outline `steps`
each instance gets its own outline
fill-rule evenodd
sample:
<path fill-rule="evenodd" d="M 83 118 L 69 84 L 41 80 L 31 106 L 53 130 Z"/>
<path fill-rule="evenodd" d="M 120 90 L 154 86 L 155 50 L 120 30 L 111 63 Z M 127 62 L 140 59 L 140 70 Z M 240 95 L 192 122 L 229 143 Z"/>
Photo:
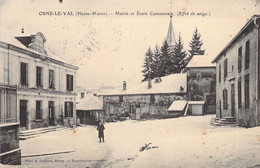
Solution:
<path fill-rule="evenodd" d="M 212 118 L 210 124 L 213 126 L 226 126 L 235 127 L 237 126 L 236 119 L 233 117 L 225 117 L 223 118 Z"/>
<path fill-rule="evenodd" d="M 19 136 L 19 140 L 24 140 L 36 137 L 42 135 L 42 134 L 54 131 L 58 131 L 68 129 L 72 129 L 68 127 L 54 126 L 50 126 L 48 127 L 40 128 L 28 130 L 20 130 Z"/>

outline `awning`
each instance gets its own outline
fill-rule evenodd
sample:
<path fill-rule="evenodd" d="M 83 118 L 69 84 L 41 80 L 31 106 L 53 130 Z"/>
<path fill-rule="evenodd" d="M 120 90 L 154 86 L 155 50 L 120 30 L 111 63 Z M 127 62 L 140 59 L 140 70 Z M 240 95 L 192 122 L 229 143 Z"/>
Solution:
<path fill-rule="evenodd" d="M 186 100 L 175 100 L 168 109 L 168 111 L 183 111 L 188 101 Z"/>

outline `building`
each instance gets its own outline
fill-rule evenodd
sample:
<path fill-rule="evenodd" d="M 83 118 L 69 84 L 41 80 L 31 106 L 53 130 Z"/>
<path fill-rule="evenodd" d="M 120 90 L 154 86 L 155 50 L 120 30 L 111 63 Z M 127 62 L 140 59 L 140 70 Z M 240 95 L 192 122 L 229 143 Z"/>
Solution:
<path fill-rule="evenodd" d="M 19 165 L 21 164 L 21 150 L 19 146 L 19 121 L 17 113 L 17 89 L 15 86 L 11 86 L 5 81 L 4 83 L 3 80 L 0 86 L 0 164 L 4 164 Z M 4 69 L 1 63 L 0 69 Z"/>
<path fill-rule="evenodd" d="M 159 78 L 143 82 L 127 90 L 126 82 L 123 83 L 123 88 L 121 91 L 109 93 L 103 95 L 103 102 L 104 114 L 106 118 L 110 118 L 118 120 L 122 117 L 129 117 L 132 119 L 139 119 L 152 117 L 153 118 L 160 118 L 173 117 L 173 114 L 169 113 L 168 109 L 174 100 L 181 100 L 186 98 L 187 90 L 187 73 L 181 74 L 174 74 Z"/>
<path fill-rule="evenodd" d="M 93 125 L 97 124 L 98 121 L 103 119 L 103 102 L 96 96 L 95 96 L 91 93 L 87 94 L 83 92 L 80 93 L 81 97 L 77 102 L 76 110 L 77 118 L 78 119 L 80 124 L 89 124 Z"/>
<path fill-rule="evenodd" d="M 34 35 L 25 36 L 25 35 L 17 37 L 6 42 L 0 41 L 0 64 L 4 66 L 0 70 L 0 84 L 4 81 L 11 85 L 17 85 L 17 105 L 18 117 L 21 129 L 29 129 L 43 127 L 60 124 L 60 125 L 71 126 L 75 125 L 76 111 L 76 93 L 74 92 L 75 88 L 77 67 L 73 65 L 66 63 L 58 57 L 53 55 L 48 54 L 44 46 L 46 39 L 42 33 L 39 32 Z"/>
<path fill-rule="evenodd" d="M 213 61 L 216 65 L 217 78 L 216 83 L 216 117 L 221 119 L 228 118 L 234 118 L 236 122 L 239 126 L 250 127 L 259 126 L 260 124 L 259 106 L 260 90 L 260 74 L 259 76 L 260 68 L 260 15 L 254 15 L 247 22 L 244 26 L 238 33 L 224 48 L 216 57 Z"/>
<path fill-rule="evenodd" d="M 187 96 L 189 101 L 199 101 L 201 105 L 203 100 L 204 103 L 203 114 L 212 114 L 216 113 L 216 66 L 209 61 L 208 56 L 209 55 L 195 55 L 191 60 L 186 67 L 188 85 L 187 90 L 188 94 Z M 190 102 L 190 106 L 192 106 L 192 103 Z M 193 105 L 197 107 L 199 105 Z M 192 114 L 191 110 L 189 113 Z"/>

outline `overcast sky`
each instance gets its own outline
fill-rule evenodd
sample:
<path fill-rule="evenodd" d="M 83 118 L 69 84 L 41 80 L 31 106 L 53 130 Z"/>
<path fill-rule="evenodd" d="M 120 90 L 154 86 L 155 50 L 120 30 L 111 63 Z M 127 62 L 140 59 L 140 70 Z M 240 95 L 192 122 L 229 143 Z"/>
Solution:
<path fill-rule="evenodd" d="M 77 84 L 85 86 L 106 85 L 121 85 L 124 80 L 129 83 L 136 83 L 141 81 L 142 75 L 141 71 L 145 53 L 150 45 L 153 49 L 156 44 L 161 45 L 167 34 L 170 18 L 168 15 L 155 16 L 149 13 L 170 12 L 174 13 L 173 20 L 173 25 L 176 37 L 180 34 L 183 39 L 185 49 L 188 49 L 188 45 L 195 27 L 197 27 L 204 43 L 203 47 L 206 51 L 207 55 L 202 58 L 211 61 L 220 51 L 238 32 L 252 15 L 260 13 L 260 1 L 254 0 L 156 0 L 94 0 L 64 0 L 62 4 L 57 0 L 21 0 L 17 1 L 13 0 L 0 0 L 0 41 L 6 41 L 12 37 L 20 34 L 22 26 L 26 35 L 36 34 L 38 32 L 42 32 L 45 36 L 47 40 L 45 45 L 49 53 L 57 55 L 72 64 L 79 66 L 77 78 Z M 74 16 L 42 16 L 43 12 L 51 12 L 61 12 L 72 11 Z M 80 10 L 83 13 L 90 12 L 107 12 L 109 16 L 75 16 Z M 126 12 L 130 15 L 119 16 L 114 14 L 117 12 Z M 183 16 L 176 16 L 180 12 L 189 12 L 189 15 Z M 148 13 L 144 16 L 137 16 L 138 11 Z M 196 14 L 201 12 L 207 13 L 207 16 L 197 16 Z M 196 15 L 191 16 L 192 11 Z M 132 17 L 131 12 L 135 13 Z"/>

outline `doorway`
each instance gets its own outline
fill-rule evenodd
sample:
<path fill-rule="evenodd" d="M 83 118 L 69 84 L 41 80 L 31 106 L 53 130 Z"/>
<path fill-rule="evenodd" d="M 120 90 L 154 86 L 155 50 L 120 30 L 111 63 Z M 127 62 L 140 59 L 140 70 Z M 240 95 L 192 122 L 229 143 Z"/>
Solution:
<path fill-rule="evenodd" d="M 49 101 L 48 106 L 49 111 L 48 109 L 49 113 L 49 124 L 50 126 L 54 126 L 55 124 L 55 118 L 54 105 L 54 101 Z"/>
<path fill-rule="evenodd" d="M 235 117 L 235 88 L 234 84 L 235 83 L 231 84 L 231 117 Z"/>
<path fill-rule="evenodd" d="M 27 113 L 27 100 L 20 100 L 20 127 L 26 127 Z"/>

